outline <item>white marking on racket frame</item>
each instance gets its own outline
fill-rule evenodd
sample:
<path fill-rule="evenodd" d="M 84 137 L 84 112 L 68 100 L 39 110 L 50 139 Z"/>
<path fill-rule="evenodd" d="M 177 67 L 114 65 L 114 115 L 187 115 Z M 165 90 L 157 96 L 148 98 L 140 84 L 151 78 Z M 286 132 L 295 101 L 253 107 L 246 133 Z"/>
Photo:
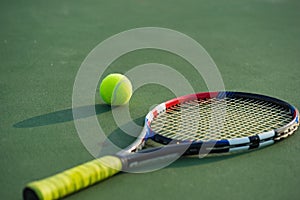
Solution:
<path fill-rule="evenodd" d="M 235 152 L 249 150 L 250 146 L 243 146 L 241 147 L 230 148 L 229 151 L 230 152 Z"/>
<path fill-rule="evenodd" d="M 155 107 L 155 111 L 156 109 L 158 113 L 163 112 L 166 110 L 166 106 L 165 103 L 162 103 L 158 105 Z"/>
<path fill-rule="evenodd" d="M 259 144 L 259 148 L 265 147 L 270 145 L 274 144 L 274 140 L 270 140 L 270 141 L 263 142 Z"/>
<path fill-rule="evenodd" d="M 146 117 L 147 120 L 151 122 L 152 120 L 153 122 L 154 116 L 152 112 L 151 112 L 149 112 Z"/>
<path fill-rule="evenodd" d="M 261 140 L 267 139 L 275 136 L 275 131 L 273 130 L 271 131 L 266 132 L 259 134 L 258 135 L 258 136 L 260 139 Z"/>
<path fill-rule="evenodd" d="M 228 139 L 229 144 L 232 145 L 245 144 L 250 143 L 250 139 L 248 137 L 244 137 L 242 138 Z"/>

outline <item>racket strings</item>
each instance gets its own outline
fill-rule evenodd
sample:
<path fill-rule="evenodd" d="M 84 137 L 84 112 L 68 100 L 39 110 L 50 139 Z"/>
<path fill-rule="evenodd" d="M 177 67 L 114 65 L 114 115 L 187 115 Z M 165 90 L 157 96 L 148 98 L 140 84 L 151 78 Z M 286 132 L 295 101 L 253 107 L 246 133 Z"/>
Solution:
<path fill-rule="evenodd" d="M 167 109 L 166 112 L 161 113 L 155 118 L 151 124 L 151 128 L 154 132 L 171 139 L 182 140 L 203 141 L 238 138 L 242 137 L 246 137 L 271 130 L 281 127 L 290 122 L 292 118 L 290 111 L 283 107 L 269 102 L 260 100 L 243 98 L 229 98 L 228 97 L 221 99 L 214 98 L 208 99 L 200 99 L 187 101 Z"/>

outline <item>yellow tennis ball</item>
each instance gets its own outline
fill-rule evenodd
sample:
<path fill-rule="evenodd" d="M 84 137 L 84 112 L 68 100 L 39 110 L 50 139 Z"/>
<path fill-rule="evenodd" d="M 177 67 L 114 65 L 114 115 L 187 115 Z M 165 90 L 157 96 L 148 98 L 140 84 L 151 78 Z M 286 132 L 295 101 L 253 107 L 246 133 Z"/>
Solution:
<path fill-rule="evenodd" d="M 100 85 L 99 90 L 100 95 L 104 102 L 106 102 L 106 103 L 114 106 L 123 105 L 129 102 L 130 99 L 132 95 L 132 85 L 129 79 L 125 76 L 121 74 L 115 73 L 107 76 L 103 79 Z"/>

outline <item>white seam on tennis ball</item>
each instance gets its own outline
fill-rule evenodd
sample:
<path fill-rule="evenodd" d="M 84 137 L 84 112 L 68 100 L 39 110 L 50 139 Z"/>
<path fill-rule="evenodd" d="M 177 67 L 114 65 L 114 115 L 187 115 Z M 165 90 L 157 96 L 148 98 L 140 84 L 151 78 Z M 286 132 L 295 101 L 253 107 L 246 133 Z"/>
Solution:
<path fill-rule="evenodd" d="M 111 105 L 114 105 L 115 102 L 113 101 L 116 101 L 117 98 L 116 97 L 117 92 L 120 86 L 123 82 L 129 82 L 131 84 L 127 79 L 125 75 L 121 80 L 121 81 L 118 82 L 115 87 L 113 91 L 113 94 L 111 100 Z M 131 95 L 130 96 L 131 98 Z"/>

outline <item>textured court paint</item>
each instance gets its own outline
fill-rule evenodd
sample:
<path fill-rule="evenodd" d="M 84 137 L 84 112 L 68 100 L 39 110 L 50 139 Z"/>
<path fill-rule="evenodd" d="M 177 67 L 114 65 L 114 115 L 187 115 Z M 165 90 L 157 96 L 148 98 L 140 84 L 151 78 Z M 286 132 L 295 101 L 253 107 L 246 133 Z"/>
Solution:
<path fill-rule="evenodd" d="M 105 179 L 119 172 L 122 168 L 122 164 L 119 158 L 112 156 L 106 156 L 99 159 L 97 159 L 62 172 L 48 178 L 37 181 L 32 182 L 27 185 L 27 187 L 33 190 L 40 199 L 47 200 L 58 199 L 79 190 L 94 184 L 95 183 Z"/>

